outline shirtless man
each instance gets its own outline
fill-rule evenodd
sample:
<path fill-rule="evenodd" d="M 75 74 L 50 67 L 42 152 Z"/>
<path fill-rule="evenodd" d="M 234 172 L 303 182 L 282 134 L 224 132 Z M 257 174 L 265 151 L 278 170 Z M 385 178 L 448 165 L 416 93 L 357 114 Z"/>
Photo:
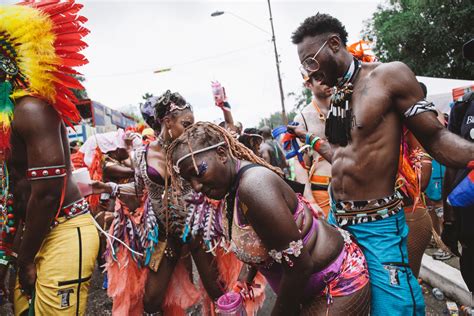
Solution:
<path fill-rule="evenodd" d="M 48 104 L 36 98 L 24 97 L 16 102 L 12 127 L 12 152 L 7 164 L 9 168 L 13 190 L 15 212 L 25 225 L 18 256 L 18 273 L 21 289 L 30 296 L 34 290 L 48 299 L 43 300 L 37 297 L 35 307 L 36 313 L 41 314 L 51 312 L 51 305 L 64 311 L 67 307 L 84 313 L 87 300 L 87 293 L 98 250 L 98 235 L 87 208 L 87 204 L 83 202 L 77 187 L 71 176 L 71 165 L 67 129 L 56 111 Z M 62 166 L 66 173 L 61 177 L 42 178 L 32 181 L 26 177 L 28 171 L 37 168 L 42 172 L 55 166 Z M 66 221 L 66 206 L 81 208 L 76 216 Z M 21 312 L 28 307 L 27 301 L 23 308 L 15 304 L 15 310 Z M 52 229 L 51 228 L 57 217 L 58 225 Z M 66 191 L 62 197 L 63 187 Z M 16 292 L 15 297 L 20 293 Z"/>
<path fill-rule="evenodd" d="M 358 63 L 346 49 L 347 33 L 340 21 L 326 14 L 317 14 L 306 19 L 294 33 L 292 39 L 297 48 L 302 72 L 326 85 L 337 87 L 326 123 L 328 143 L 309 133 L 307 138 L 305 129 L 299 126 L 293 128 L 296 135 L 312 145 L 327 160 L 332 163 L 331 198 L 331 220 L 351 232 L 361 246 L 368 262 L 372 294 L 371 315 L 424 315 L 424 304 L 421 289 L 408 266 L 406 240 L 408 232 L 399 194 L 395 192 L 395 178 L 397 173 L 402 125 L 410 129 L 426 150 L 440 163 L 456 168 L 465 168 L 474 157 L 474 145 L 451 133 L 438 121 L 431 104 L 423 100 L 423 93 L 412 71 L 402 62 L 380 63 Z"/>
<path fill-rule="evenodd" d="M 36 3 L 29 3 L 23 6 L 0 6 L 0 83 L 7 97 L 0 100 L 2 115 L 0 133 L 3 171 L 2 192 L 13 194 L 10 198 L 13 202 L 13 213 L 16 223 L 20 222 L 22 229 L 18 229 L 13 249 L 7 249 L 7 254 L 18 252 L 17 267 L 19 284 L 15 287 L 14 302 L 15 315 L 24 315 L 32 312 L 37 315 L 85 315 L 89 285 L 98 249 L 98 235 L 86 203 L 82 198 L 73 179 L 67 130 L 64 121 L 75 122 L 80 118 L 68 87 L 80 87 L 79 82 L 68 75 L 74 71 L 60 62 L 72 56 L 64 52 L 59 56 L 55 46 L 61 43 L 62 29 L 67 30 L 68 35 L 79 39 L 88 31 L 79 26 L 82 19 L 75 14 L 82 7 L 73 3 L 61 3 L 59 8 L 64 15 L 58 16 L 58 4 L 53 3 L 43 4 L 38 9 Z M 3 252 L 13 236 L 1 234 L 0 240 Z M 78 47 L 69 51 L 79 63 L 81 56 Z M 11 231 L 11 227 L 3 219 L 1 229 Z M 50 38 L 57 38 L 53 45 Z M 52 27 L 56 27 L 53 35 Z"/>
<path fill-rule="evenodd" d="M 299 163 L 295 164 L 296 181 L 305 184 L 305 197 L 310 203 L 318 205 L 322 210 L 327 218 L 330 206 L 329 203 L 328 184 L 329 186 L 331 175 L 331 165 L 319 154 L 315 150 L 310 154 L 305 154 L 304 157 L 307 170 Z M 330 102 L 330 98 L 332 94 L 332 90 L 329 86 L 324 85 L 312 78 L 307 78 L 304 85 L 311 90 L 314 97 L 310 103 L 295 117 L 294 121 L 305 127 L 308 132 L 325 139 L 325 124 Z"/>

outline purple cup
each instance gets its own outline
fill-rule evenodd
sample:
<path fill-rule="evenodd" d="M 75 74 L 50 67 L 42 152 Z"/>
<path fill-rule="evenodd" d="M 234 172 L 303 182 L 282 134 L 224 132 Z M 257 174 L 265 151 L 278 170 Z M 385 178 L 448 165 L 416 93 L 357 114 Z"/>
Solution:
<path fill-rule="evenodd" d="M 238 316 L 245 315 L 244 313 L 242 297 L 238 293 L 232 292 L 228 292 L 220 297 L 217 301 L 217 314 L 224 316 Z"/>

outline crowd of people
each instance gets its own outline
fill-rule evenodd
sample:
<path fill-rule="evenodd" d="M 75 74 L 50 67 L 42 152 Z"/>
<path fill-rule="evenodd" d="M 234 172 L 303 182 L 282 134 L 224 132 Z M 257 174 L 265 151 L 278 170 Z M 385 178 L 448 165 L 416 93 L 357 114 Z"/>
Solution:
<path fill-rule="evenodd" d="M 140 107 L 144 123 L 122 130 L 92 136 L 84 143 L 69 143 L 66 126 L 80 120 L 75 96 L 69 89 L 82 89 L 73 67 L 88 63 L 80 51 L 87 46 L 83 38 L 89 31 L 82 25 L 87 19 L 77 14 L 83 6 L 74 2 L 40 1 L 0 7 L 0 148 L 2 167 L 0 258 L 0 283 L 4 299 L 10 295 L 15 315 L 84 315 L 93 271 L 99 268 L 104 276 L 103 287 L 113 301 L 113 315 L 184 315 L 188 309 L 199 304 L 202 314 L 255 315 L 264 302 L 266 285 L 277 295 L 271 315 L 425 315 L 423 294 L 417 279 L 424 250 L 433 238 L 439 247 L 440 256 L 456 255 L 461 257 L 461 271 L 469 289 L 473 291 L 474 237 L 471 229 L 473 206 L 451 207 L 446 197 L 474 166 L 474 98 L 471 93 L 453 106 L 448 122 L 426 98 L 426 87 L 418 82 L 413 72 L 402 62 L 382 63 L 347 43 L 348 34 L 340 20 L 321 12 L 304 20 L 291 36 L 299 57 L 304 84 L 314 96 L 285 130 L 283 138 L 275 138 L 270 127 L 245 128 L 234 119 L 224 88 L 217 82 L 212 83 L 215 105 L 223 110 L 222 122 L 195 122 L 193 107 L 180 93 L 168 91 L 150 98 Z M 74 175 L 85 167 L 92 180 L 85 191 Z"/>

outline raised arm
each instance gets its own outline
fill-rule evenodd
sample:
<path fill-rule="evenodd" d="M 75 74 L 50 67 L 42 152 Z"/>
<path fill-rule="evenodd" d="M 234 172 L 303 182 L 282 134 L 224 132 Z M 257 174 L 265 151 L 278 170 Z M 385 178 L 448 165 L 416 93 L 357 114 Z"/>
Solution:
<path fill-rule="evenodd" d="M 309 177 L 309 169 L 304 168 L 299 161 L 295 161 L 294 167 L 295 177 L 296 181 L 305 185 L 304 196 L 313 206 L 317 205 L 317 204 L 313 197 L 311 189 L 311 185 Z M 305 165 L 306 163 L 307 168 L 310 168 L 310 161 L 309 157 L 307 153 L 303 154 Z M 294 121 L 303 126 L 303 120 L 300 114 L 295 117 Z M 305 145 L 299 141 L 300 146 Z M 315 208 L 319 209 L 319 205 Z"/>
<path fill-rule="evenodd" d="M 251 225 L 268 250 L 282 251 L 289 248 L 290 243 L 301 241 L 301 235 L 290 211 L 283 192 L 286 188 L 282 180 L 275 174 L 264 168 L 255 168 L 243 176 L 239 188 L 239 200 L 249 208 L 245 215 Z M 283 273 L 278 296 L 271 315 L 298 315 L 305 285 L 312 272 L 313 265 L 311 257 L 307 249 L 304 246 L 298 256 L 289 255 L 292 264 L 282 260 Z M 296 206 L 297 200 L 295 195 L 290 204 Z"/>
<path fill-rule="evenodd" d="M 418 114 L 410 116 L 408 112 L 414 113 L 412 106 L 423 99 L 423 94 L 420 86 L 413 73 L 405 64 L 398 62 L 393 62 L 379 67 L 384 67 L 382 74 L 383 80 L 389 88 L 391 99 L 395 101 L 395 108 L 403 117 L 406 125 L 413 133 L 430 155 L 442 164 L 448 167 L 459 168 L 465 168 L 470 160 L 474 160 L 474 144 L 450 132 L 438 121 L 437 116 L 434 112 L 428 111 Z"/>
<path fill-rule="evenodd" d="M 66 165 L 61 134 L 62 123 L 60 118 L 53 108 L 42 101 L 31 98 L 25 98 L 16 106 L 15 111 L 14 131 L 19 134 L 26 145 L 28 168 L 57 166 Z M 34 260 L 51 226 L 60 205 L 63 188 L 67 179 L 63 177 L 31 181 L 31 193 L 27 205 L 25 228 L 19 252 L 18 262 L 20 283 L 25 291 L 29 291 L 33 289 L 36 276 L 34 265 Z"/>

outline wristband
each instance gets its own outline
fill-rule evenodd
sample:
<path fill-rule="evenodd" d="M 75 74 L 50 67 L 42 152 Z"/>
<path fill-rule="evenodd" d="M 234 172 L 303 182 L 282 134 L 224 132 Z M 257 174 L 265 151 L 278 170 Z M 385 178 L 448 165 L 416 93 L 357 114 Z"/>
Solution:
<path fill-rule="evenodd" d="M 231 108 L 230 104 L 226 101 L 224 101 L 222 106 L 224 110 L 226 110 L 230 111 L 231 109 Z"/>
<path fill-rule="evenodd" d="M 470 169 L 474 169 L 474 160 L 472 160 L 467 164 L 467 168 Z"/>
<path fill-rule="evenodd" d="M 310 137 L 313 136 L 309 133 L 307 133 L 305 137 L 305 143 L 306 145 L 310 145 Z"/>
<path fill-rule="evenodd" d="M 111 182 L 107 182 L 107 186 L 108 185 L 112 188 L 112 192 L 110 193 L 110 197 L 114 198 L 118 195 L 119 191 L 119 185 L 117 183 Z"/>
<path fill-rule="evenodd" d="M 314 149 L 314 145 L 319 141 L 321 140 L 321 138 L 317 136 L 315 136 L 311 142 L 310 147 Z"/>
<path fill-rule="evenodd" d="M 322 140 L 321 138 L 316 144 L 315 148 L 313 149 L 318 152 L 319 152 L 321 146 L 324 142 L 323 138 Z"/>

